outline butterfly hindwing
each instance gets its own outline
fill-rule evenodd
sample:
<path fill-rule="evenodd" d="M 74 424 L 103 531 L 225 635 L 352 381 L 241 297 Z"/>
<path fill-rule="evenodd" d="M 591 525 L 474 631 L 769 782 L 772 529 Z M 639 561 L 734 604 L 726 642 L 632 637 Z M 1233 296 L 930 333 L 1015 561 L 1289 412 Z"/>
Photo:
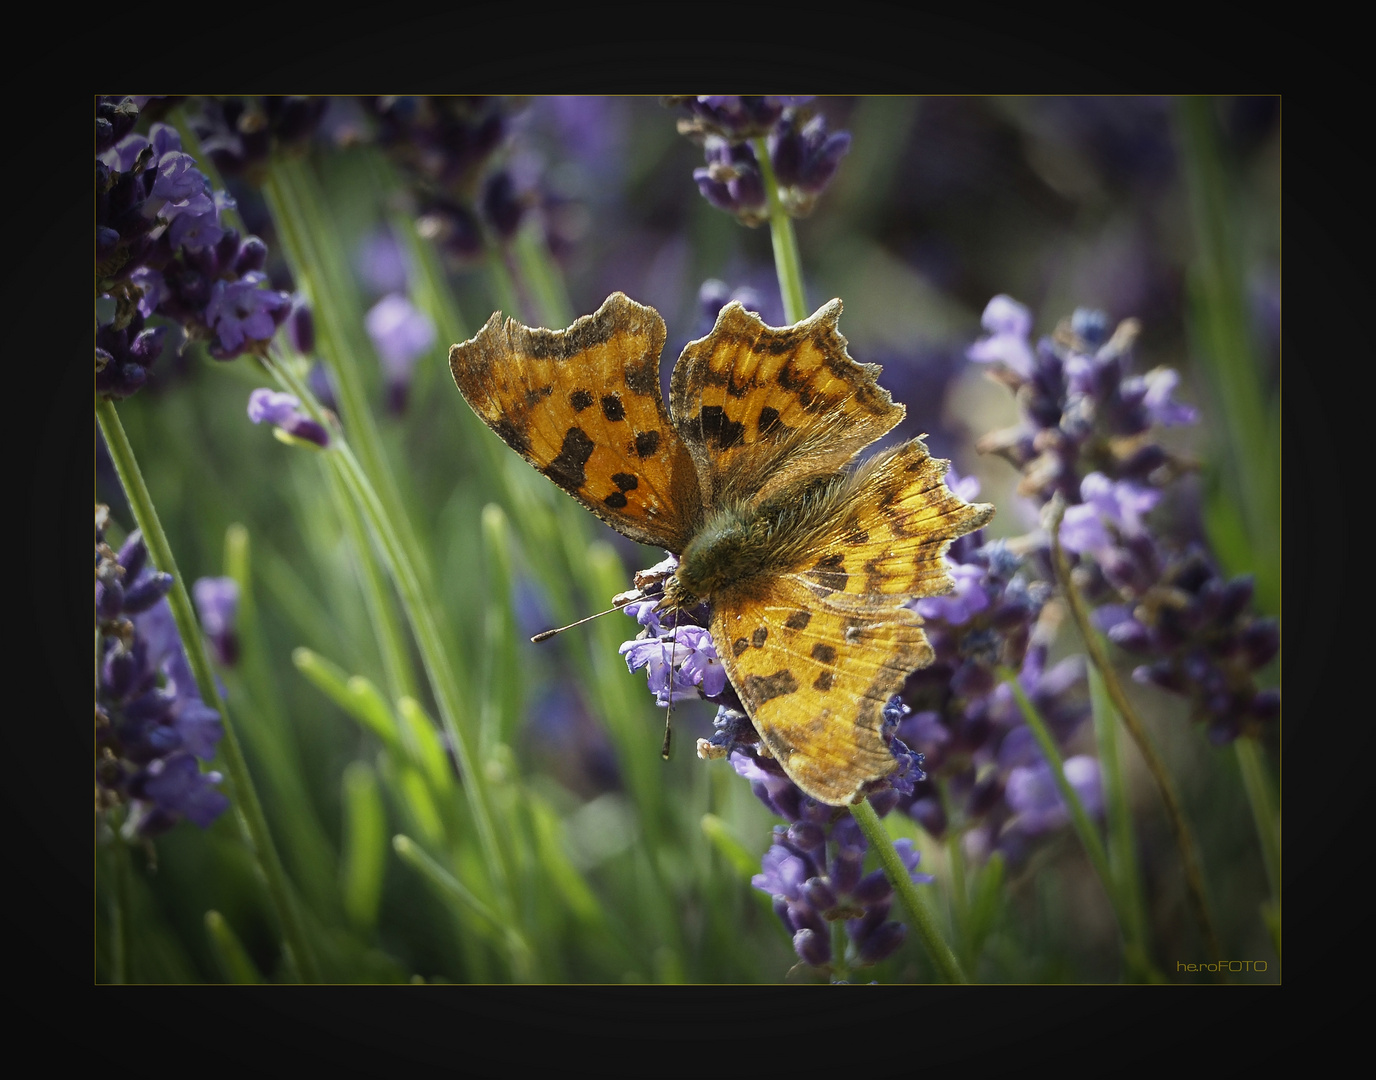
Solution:
<path fill-rule="evenodd" d="M 707 505 L 729 498 L 749 496 L 762 498 L 804 477 L 824 475 L 842 467 L 862 448 L 887 432 L 901 420 L 905 412 L 876 381 L 880 368 L 854 362 L 836 325 L 842 303 L 834 299 L 805 321 L 787 328 L 771 328 L 735 301 L 722 309 L 710 334 L 687 345 L 673 371 L 670 400 L 674 422 L 693 456 Z"/>
<path fill-rule="evenodd" d="M 931 661 L 931 649 L 921 630 L 919 616 L 886 598 L 881 602 L 829 592 L 799 575 L 787 575 L 757 595 L 718 603 L 714 610 L 713 635 L 730 678 L 765 746 L 804 793 L 835 806 L 853 801 L 867 783 L 892 772 L 896 762 L 881 737 L 883 705 L 902 688 L 908 672 Z"/>
<path fill-rule="evenodd" d="M 616 292 L 595 312 L 562 331 L 529 328 L 496 313 L 475 337 L 450 349 L 450 367 L 456 384 L 476 413 L 508 444 L 548 478 L 613 527 L 635 541 L 680 551 L 690 537 L 701 509 L 697 477 L 686 447 L 676 434 L 664 404 L 659 377 L 659 361 L 665 338 L 665 325 L 657 312 Z"/>
<path fill-rule="evenodd" d="M 832 805 L 852 801 L 867 783 L 892 772 L 895 760 L 880 735 L 883 705 L 903 688 L 908 673 L 931 663 L 932 651 L 916 613 L 904 605 L 909 599 L 946 593 L 954 584 L 943 558 L 952 540 L 984 524 L 994 512 L 991 506 L 966 504 L 942 480 L 949 463 L 932 459 L 919 439 L 879 454 L 858 468 L 838 491 L 825 529 L 809 534 L 808 552 L 795 569 L 715 599 L 713 636 L 728 673 L 761 738 L 794 782 L 808 794 Z"/>

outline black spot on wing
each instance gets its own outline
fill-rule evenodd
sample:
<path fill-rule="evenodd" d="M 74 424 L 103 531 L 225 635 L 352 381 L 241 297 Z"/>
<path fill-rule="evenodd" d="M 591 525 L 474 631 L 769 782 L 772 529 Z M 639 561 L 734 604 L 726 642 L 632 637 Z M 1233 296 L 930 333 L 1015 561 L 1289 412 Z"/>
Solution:
<path fill-rule="evenodd" d="M 594 443 L 582 429 L 576 426 L 568 429 L 563 440 L 560 452 L 543 471 L 551 480 L 567 491 L 575 492 L 581 489 L 586 481 L 585 466 L 594 449 Z"/>
<path fill-rule="evenodd" d="M 634 475 L 620 472 L 612 475 L 611 479 L 618 487 L 623 492 L 633 490 L 638 487 L 638 478 Z"/>
<path fill-rule="evenodd" d="M 587 389 L 577 389 L 570 395 L 569 400 L 571 406 L 577 414 L 590 407 L 594 401 L 593 395 Z"/>
<path fill-rule="evenodd" d="M 807 386 L 808 376 L 801 374 L 793 364 L 791 361 L 783 365 L 777 373 L 776 380 L 781 387 L 791 393 L 797 394 Z"/>
<path fill-rule="evenodd" d="M 736 372 L 733 368 L 729 374 L 726 388 L 728 394 L 737 399 L 741 398 L 758 387 L 758 382 L 753 378 L 738 381 Z"/>
<path fill-rule="evenodd" d="M 767 676 L 746 675 L 744 682 L 744 687 L 747 698 L 756 706 L 762 705 L 770 700 L 796 692 L 799 685 L 791 670 L 784 669 Z"/>
<path fill-rule="evenodd" d="M 762 436 L 771 435 L 780 424 L 780 412 L 771 406 L 765 406 L 760 411 L 757 421 L 757 432 Z"/>
<path fill-rule="evenodd" d="M 625 419 L 625 409 L 619 396 L 615 394 L 609 394 L 602 397 L 600 402 L 604 416 L 611 422 L 619 422 Z"/>
<path fill-rule="evenodd" d="M 866 577 L 865 592 L 872 594 L 880 592 L 886 576 L 884 565 L 886 561 L 886 556 L 877 556 L 866 561 L 863 568 Z"/>
<path fill-rule="evenodd" d="M 654 454 L 659 446 L 661 436 L 658 430 L 638 432 L 635 437 L 635 448 L 638 456 L 644 458 Z"/>
<path fill-rule="evenodd" d="M 744 638 L 739 638 L 734 641 L 732 646 L 733 656 L 738 657 L 750 648 L 750 642 Z"/>
<path fill-rule="evenodd" d="M 768 637 L 768 631 L 766 627 L 762 626 L 757 628 L 752 634 L 751 643 L 755 648 L 762 648 Z"/>
<path fill-rule="evenodd" d="M 525 403 L 528 408 L 532 407 L 537 404 L 544 398 L 551 396 L 553 389 L 552 385 L 546 385 L 539 388 L 530 388 L 525 391 Z"/>
<path fill-rule="evenodd" d="M 824 671 L 819 673 L 812 685 L 813 689 L 822 692 L 829 691 L 834 683 L 835 673 L 831 671 Z"/>
<path fill-rule="evenodd" d="M 700 415 L 701 425 L 704 441 L 715 444 L 719 449 L 727 449 L 743 441 L 744 427 L 741 423 L 728 419 L 720 406 L 707 406 L 702 408 Z"/>
<path fill-rule="evenodd" d="M 813 570 L 809 572 L 809 576 L 820 585 L 835 591 L 843 591 L 847 584 L 848 576 L 844 569 L 844 556 L 838 552 L 824 557 L 818 561 Z"/>
<path fill-rule="evenodd" d="M 621 509 L 625 507 L 628 501 L 624 493 L 617 491 L 609 494 L 603 500 L 604 504 L 614 509 Z"/>
<path fill-rule="evenodd" d="M 763 335 L 752 344 L 752 351 L 759 353 L 767 352 L 771 355 L 781 355 L 796 350 L 799 346 L 801 336 L 797 333 L 780 333 L 776 334 Z"/>
<path fill-rule="evenodd" d="M 811 654 L 812 658 L 817 660 L 822 663 L 829 665 L 834 664 L 837 654 L 835 648 L 828 644 L 819 642 L 812 647 Z"/>
<path fill-rule="evenodd" d="M 800 630 L 806 628 L 812 618 L 811 613 L 805 610 L 797 610 L 790 615 L 785 622 L 785 627 L 792 630 Z"/>

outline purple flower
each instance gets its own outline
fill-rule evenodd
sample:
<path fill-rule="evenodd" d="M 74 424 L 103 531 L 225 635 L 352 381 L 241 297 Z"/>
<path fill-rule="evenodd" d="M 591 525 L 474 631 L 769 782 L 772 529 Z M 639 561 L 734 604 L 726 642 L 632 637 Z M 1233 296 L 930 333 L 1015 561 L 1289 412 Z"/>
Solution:
<path fill-rule="evenodd" d="M 1104 313 L 1082 308 L 1031 352 L 1024 348 L 1031 321 L 1026 309 L 1005 297 L 996 297 L 985 311 L 985 326 L 992 334 L 970 351 L 972 359 L 1003 361 L 1001 380 L 1014 390 L 1024 419 L 1017 427 L 982 438 L 979 448 L 1001 454 L 1023 473 L 1018 492 L 1044 505 L 1057 493 L 1067 502 L 1059 532 L 1063 548 L 1078 559 L 1076 586 L 1095 610 L 1094 621 L 1116 645 L 1144 660 L 1133 678 L 1190 698 L 1194 717 L 1205 721 L 1216 743 L 1259 730 L 1278 710 L 1278 693 L 1256 687 L 1255 673 L 1275 656 L 1279 633 L 1273 620 L 1257 619 L 1246 613 L 1252 590 L 1249 579 L 1223 580 L 1209 557 L 1189 540 L 1159 534 L 1147 519 L 1171 481 L 1191 467 L 1149 437 L 1153 426 L 1196 422 L 1197 411 L 1174 400 L 1180 377 L 1171 369 L 1157 368 L 1142 375 L 1131 374 L 1132 346 L 1140 328 L 1130 319 L 1113 328 Z"/>
<path fill-rule="evenodd" d="M 767 134 L 766 147 L 782 207 L 792 217 L 809 215 L 816 200 L 835 175 L 842 157 L 848 152 L 852 136 L 846 132 L 829 133 L 822 115 L 809 117 L 798 109 L 811 97 L 746 97 L 730 95 L 670 98 L 665 103 L 685 105 L 692 117 L 679 120 L 679 131 L 703 145 L 707 166 L 693 172 L 701 193 L 711 204 L 738 217 L 743 223 L 752 227 L 767 219 L 768 211 L 761 169 L 751 139 Z"/>
<path fill-rule="evenodd" d="M 1192 407 L 1171 400 L 1180 380 L 1178 372 L 1171 368 L 1157 367 L 1141 377 L 1145 387 L 1142 403 L 1155 423 L 1165 426 L 1175 426 L 1196 423 L 1199 413 Z"/>
<path fill-rule="evenodd" d="M 639 639 L 623 643 L 620 650 L 631 673 L 647 667 L 648 685 L 658 705 L 665 706 L 671 701 L 690 700 L 700 695 L 694 683 L 681 672 L 681 666 L 691 651 L 682 644 L 675 642 L 672 630 L 663 636 Z"/>
<path fill-rule="evenodd" d="M 688 647 L 688 655 L 682 662 L 681 671 L 685 680 L 694 685 L 700 686 L 703 696 L 711 698 L 721 694 L 725 688 L 727 680 L 725 668 L 718 656 L 709 631 L 702 628 L 687 626 L 678 629 L 675 634 L 679 648 Z"/>
<path fill-rule="evenodd" d="M 816 199 L 829 184 L 850 147 L 851 137 L 847 131 L 828 133 L 825 118 L 818 114 L 799 127 L 796 115 L 790 110 L 781 117 L 768 139 L 770 156 L 784 206 L 792 216 L 805 216 L 812 211 Z"/>
<path fill-rule="evenodd" d="M 312 310 L 304 296 L 296 292 L 290 296 L 291 310 L 284 323 L 287 339 L 294 351 L 303 356 L 311 356 L 315 350 L 315 334 Z"/>
<path fill-rule="evenodd" d="M 396 414 L 403 410 L 408 386 L 417 359 L 432 348 L 437 336 L 433 322 L 404 296 L 394 293 L 385 297 L 370 309 L 365 318 L 366 329 L 379 355 L 386 376 L 390 408 Z"/>
<path fill-rule="evenodd" d="M 762 860 L 762 872 L 752 877 L 752 886 L 771 896 L 775 912 L 793 936 L 794 948 L 802 962 L 821 968 L 833 961 L 830 924 L 845 919 L 853 964 L 871 965 L 893 954 L 905 939 L 902 925 L 886 920 L 892 903 L 892 887 L 881 869 L 864 875 L 863 862 L 867 844 L 853 818 L 844 815 L 832 821 L 829 813 L 822 821 L 808 820 L 774 828 L 774 842 Z M 916 870 L 921 855 L 907 839 L 899 839 L 894 845 L 913 883 L 928 884 L 935 879 Z"/>
<path fill-rule="evenodd" d="M 193 754 L 182 752 L 152 761 L 130 785 L 141 801 L 141 811 L 135 815 L 134 827 L 145 835 L 155 835 L 183 816 L 202 828 L 208 828 L 229 806 L 229 799 L 215 787 L 224 780 L 219 772 L 202 773 Z"/>
<path fill-rule="evenodd" d="M 989 606 L 990 598 L 984 587 L 986 569 L 977 565 L 951 563 L 948 559 L 948 568 L 956 584 L 952 592 L 945 595 L 919 599 L 912 606 L 925 618 L 943 620 L 952 625 L 960 625 L 968 622 L 976 614 Z"/>
<path fill-rule="evenodd" d="M 717 208 L 736 215 L 744 224 L 755 226 L 768 219 L 767 201 L 763 181 L 753 147 L 748 143 L 731 143 L 716 135 L 708 135 L 703 143 L 707 167 L 694 170 L 693 176 L 702 195 Z"/>
<path fill-rule="evenodd" d="M 203 629 L 211 642 L 219 662 L 230 667 L 238 661 L 238 642 L 235 626 L 239 597 L 239 586 L 233 578 L 227 577 L 199 578 L 193 585 L 192 594 Z"/>
<path fill-rule="evenodd" d="M 222 359 L 247 351 L 255 344 L 264 343 L 271 339 L 280 323 L 285 320 L 291 309 L 290 300 L 282 293 L 258 288 L 267 277 L 260 272 L 250 272 L 237 281 L 219 280 L 214 284 L 206 311 L 206 319 L 219 338 L 211 348 L 212 355 Z"/>
<path fill-rule="evenodd" d="M 131 807 L 125 828 L 144 837 L 158 834 L 185 817 L 206 828 L 228 805 L 228 800 L 213 787 L 222 780 L 217 773 L 202 774 L 196 760 L 211 761 L 223 732 L 219 713 L 202 702 L 165 596 L 172 584 L 171 576 L 157 572 L 148 564 L 147 552 L 137 532 L 131 534 L 116 558 L 103 540 L 108 510 L 97 508 L 97 607 L 100 671 L 96 697 L 97 738 L 96 773 L 100 807 L 110 809 L 123 804 Z"/>
<path fill-rule="evenodd" d="M 251 393 L 248 406 L 248 417 L 254 423 L 271 422 L 281 431 L 290 436 L 308 441 L 322 447 L 329 447 L 329 432 L 300 408 L 300 401 L 293 395 L 260 387 Z"/>
<path fill-rule="evenodd" d="M 968 358 L 979 363 L 1000 362 L 1023 378 L 1031 378 L 1034 365 L 1033 355 L 1028 340 L 1032 324 L 1030 310 L 1005 294 L 993 298 L 985 308 L 981 321 L 989 336 L 981 339 L 971 346 L 967 353 Z"/>
<path fill-rule="evenodd" d="M 1042 759 L 1033 764 L 1014 767 L 1010 770 L 1005 786 L 1005 797 L 1015 816 L 1013 821 L 1025 835 L 1036 835 L 1065 826 L 1070 820 L 1069 811 L 1062 798 L 1049 764 Z M 1099 764 L 1093 757 L 1077 755 L 1064 760 L 1064 771 L 1067 780 L 1091 817 L 1100 817 L 1104 811 Z"/>
<path fill-rule="evenodd" d="M 218 209 L 209 197 L 200 195 L 184 203 L 167 205 L 162 212 L 171 219 L 166 234 L 166 240 L 172 247 L 193 251 L 199 251 L 216 246 L 226 235 L 226 230 L 220 226 Z"/>
<path fill-rule="evenodd" d="M 665 104 L 684 107 L 688 115 L 678 122 L 679 132 L 698 140 L 710 136 L 738 142 L 769 133 L 786 108 L 799 106 L 811 101 L 811 96 L 682 95 L 664 99 Z"/>
<path fill-rule="evenodd" d="M 184 153 L 174 151 L 163 154 L 159 160 L 151 194 L 172 204 L 184 203 L 197 197 L 203 199 L 207 207 L 213 207 L 210 181 L 196 166 L 195 159 Z"/>
<path fill-rule="evenodd" d="M 166 326 L 144 329 L 144 316 L 135 309 L 125 327 L 117 329 L 109 324 L 97 328 L 96 337 L 97 366 L 96 377 L 96 391 L 106 397 L 117 400 L 127 397 L 141 387 L 149 377 L 149 370 L 161 355 L 167 330 Z"/>
<path fill-rule="evenodd" d="M 368 235 L 360 244 L 355 254 L 354 261 L 361 278 L 375 296 L 403 292 L 407 286 L 407 265 L 404 253 L 389 229 L 379 228 Z"/>
<path fill-rule="evenodd" d="M 106 397 L 123 398 L 146 382 L 151 357 L 140 355 L 139 346 L 150 352 L 166 328 L 155 328 L 156 338 L 135 339 L 145 320 L 158 315 L 180 325 L 189 341 L 208 341 L 211 356 L 227 360 L 268 340 L 289 310 L 285 295 L 261 288 L 267 247 L 255 237 L 244 238 L 221 223 L 221 212 L 235 204 L 226 192 L 215 191 L 192 157 L 184 152 L 174 128 L 154 123 L 147 137 L 131 133 L 102 150 L 97 161 L 97 294 L 114 300 L 115 314 L 97 332 L 97 390 Z M 138 108 L 129 99 L 114 105 L 107 98 L 97 103 L 98 135 L 106 130 L 100 120 L 123 130 Z"/>

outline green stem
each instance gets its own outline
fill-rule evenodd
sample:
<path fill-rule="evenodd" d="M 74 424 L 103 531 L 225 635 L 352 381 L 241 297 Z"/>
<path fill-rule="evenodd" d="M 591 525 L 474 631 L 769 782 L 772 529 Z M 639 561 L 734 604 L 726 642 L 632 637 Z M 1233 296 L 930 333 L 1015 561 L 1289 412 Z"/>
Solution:
<path fill-rule="evenodd" d="M 808 315 L 803 285 L 802 267 L 792 220 L 781 201 L 777 181 L 773 171 L 765 137 L 756 137 L 753 143 L 766 193 L 775 266 L 780 285 L 786 321 L 791 325 L 801 321 Z"/>
<path fill-rule="evenodd" d="M 572 306 L 560 269 L 552 257 L 540 231 L 533 225 L 521 229 L 513 243 L 517 266 L 526 284 L 540 309 L 543 326 L 564 327 L 575 321 Z"/>
<path fill-rule="evenodd" d="M 333 429 L 328 457 L 379 547 L 401 597 L 402 607 L 415 639 L 444 727 L 451 740 L 488 868 L 505 911 L 513 911 L 507 868 L 494 827 L 486 781 L 473 747 L 470 735 L 460 724 L 462 694 L 440 635 L 430 599 L 400 537 L 365 472 L 337 427 Z M 270 368 L 283 387 L 296 396 L 313 416 L 323 420 L 324 411 L 301 379 L 286 364 L 272 363 Z"/>
<path fill-rule="evenodd" d="M 1194 839 L 1170 775 L 1141 722 L 1110 662 L 1101 637 L 1093 626 L 1085 603 L 1072 581 L 1070 570 L 1060 543 L 1059 529 L 1065 510 L 1064 499 L 1058 495 L 1052 501 L 1047 523 L 1055 573 L 1092 662 L 1102 677 L 1109 697 L 1139 749 L 1160 793 L 1176 845 L 1180 853 L 1190 907 L 1212 960 L 1216 962 L 1222 959 L 1222 950 L 1214 928 L 1204 890 L 1204 878 Z"/>
<path fill-rule="evenodd" d="M 850 806 L 851 813 L 877 855 L 886 875 L 905 906 L 910 922 L 932 962 L 944 981 L 952 983 L 968 983 L 968 978 L 951 948 L 938 931 L 935 920 L 927 908 L 905 866 L 894 848 L 892 840 L 868 801 L 862 800 Z"/>
<path fill-rule="evenodd" d="M 344 427 L 369 476 L 373 478 L 379 497 L 410 554 L 420 550 L 372 414 L 361 355 L 371 351 L 361 327 L 362 302 L 347 271 L 348 260 L 335 238 L 337 231 L 324 214 L 325 197 L 302 161 L 275 158 L 263 188 L 287 258 L 302 286 L 309 289 L 320 338 L 320 355 L 334 377 Z M 418 559 L 415 567 L 427 584 L 428 564 Z"/>
<path fill-rule="evenodd" d="M 1113 908 L 1124 939 L 1129 940 L 1131 933 L 1131 920 L 1122 909 L 1118 892 L 1106 852 L 1095 827 L 1073 787 L 1065 776 L 1063 759 L 1054 739 L 1039 712 L 1019 682 L 1016 673 L 1003 667 L 999 675 L 1012 692 L 1044 758 L 1051 767 L 1053 780 L 1062 799 L 1069 811 L 1074 828 L 1103 886 Z"/>
<path fill-rule="evenodd" d="M 972 945 L 973 941 L 970 931 L 969 897 L 961 835 L 954 829 L 949 832 L 947 846 L 951 880 L 951 890 L 952 918 L 966 966 L 973 969 L 976 959 Z"/>
<path fill-rule="evenodd" d="M 128 500 L 154 565 L 175 579 L 167 598 L 203 702 L 214 703 L 220 712 L 224 733 L 219 749 L 225 764 L 228 793 L 247 844 L 256 860 L 280 924 L 288 956 L 303 982 L 318 982 L 318 974 L 269 829 L 240 746 L 227 703 L 219 696 L 211 666 L 186 587 L 113 403 L 103 399 L 96 402 L 97 417 Z"/>
<path fill-rule="evenodd" d="M 1109 866 L 1126 921 L 1124 928 L 1124 952 L 1130 972 L 1156 982 L 1160 973 L 1152 973 L 1147 946 L 1146 920 L 1124 772 L 1117 737 L 1118 719 L 1110 701 L 1101 675 L 1096 667 L 1090 665 L 1088 675 L 1094 725 L 1104 792 Z"/>
<path fill-rule="evenodd" d="M 374 549 L 356 504 L 349 497 L 335 470 L 329 470 L 332 498 L 349 538 L 351 549 L 357 559 L 360 583 L 381 656 L 390 699 L 394 701 L 404 697 L 415 697 L 417 693 L 407 652 L 407 645 L 396 615 L 394 602 L 376 560 Z"/>

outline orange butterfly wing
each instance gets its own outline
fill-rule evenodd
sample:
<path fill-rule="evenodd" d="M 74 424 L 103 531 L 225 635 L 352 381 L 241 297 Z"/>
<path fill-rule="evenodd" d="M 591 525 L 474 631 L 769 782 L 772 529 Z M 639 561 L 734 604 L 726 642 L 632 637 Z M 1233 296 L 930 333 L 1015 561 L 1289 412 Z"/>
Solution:
<path fill-rule="evenodd" d="M 563 331 L 529 328 L 495 313 L 475 337 L 450 349 L 450 368 L 457 386 L 472 408 L 504 441 L 544 475 L 618 531 L 639 542 L 681 551 L 700 520 L 702 501 L 692 459 L 674 429 L 664 403 L 659 378 L 659 364 L 666 328 L 657 312 L 618 293 L 612 294 L 594 314 L 582 317 Z"/>
<path fill-rule="evenodd" d="M 831 474 L 845 465 L 860 450 L 899 423 L 906 412 L 876 382 L 879 366 L 856 363 L 846 352 L 846 342 L 836 326 L 843 305 L 834 299 L 806 320 L 788 328 L 771 328 L 735 301 L 722 309 L 710 334 L 686 346 L 672 373 L 670 400 L 674 421 L 692 456 L 700 478 L 704 501 L 708 507 L 732 498 L 760 499 L 804 477 Z"/>

